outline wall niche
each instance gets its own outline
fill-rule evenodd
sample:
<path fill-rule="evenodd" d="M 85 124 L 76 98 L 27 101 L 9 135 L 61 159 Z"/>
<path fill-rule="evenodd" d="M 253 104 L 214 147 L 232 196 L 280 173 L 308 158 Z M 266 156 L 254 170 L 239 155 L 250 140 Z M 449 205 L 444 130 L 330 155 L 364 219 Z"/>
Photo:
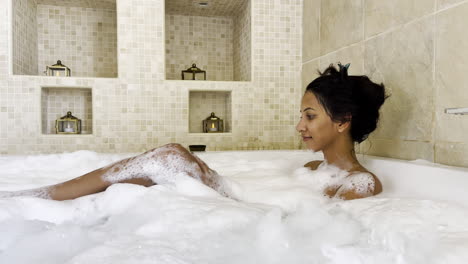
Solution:
<path fill-rule="evenodd" d="M 71 69 L 71 77 L 102 77 L 113 78 L 117 77 L 117 37 L 116 0 L 98 0 L 94 1 L 78 0 L 12 0 L 12 36 L 13 42 L 12 59 L 12 71 L 14 75 L 45 75 L 46 66 L 56 64 L 58 60 Z"/>
<path fill-rule="evenodd" d="M 68 111 L 72 112 L 72 115 L 82 120 L 81 121 L 82 130 L 81 135 L 92 134 L 93 128 L 92 94 L 92 88 L 58 87 L 41 87 L 41 119 L 42 134 L 47 135 L 56 134 L 55 123 L 56 120 L 66 115 Z"/>
<path fill-rule="evenodd" d="M 232 108 L 231 91 L 189 91 L 189 133 L 203 133 L 203 127 L 202 123 L 213 111 L 216 116 L 222 119 L 224 124 L 224 133 L 228 133 L 231 132 L 232 124 Z"/>
<path fill-rule="evenodd" d="M 199 68 L 206 71 L 206 79 L 210 81 L 251 81 L 251 7 L 250 0 L 227 0 L 205 1 L 165 0 L 165 46 L 166 80 L 182 80 L 181 71 L 190 68 L 194 63 Z"/>

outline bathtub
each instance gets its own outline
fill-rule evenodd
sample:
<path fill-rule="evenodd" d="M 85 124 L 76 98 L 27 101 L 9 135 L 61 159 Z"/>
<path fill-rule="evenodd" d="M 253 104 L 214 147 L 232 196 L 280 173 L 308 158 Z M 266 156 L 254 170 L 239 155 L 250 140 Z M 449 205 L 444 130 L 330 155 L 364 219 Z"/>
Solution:
<path fill-rule="evenodd" d="M 468 169 L 437 165 L 422 160 L 406 161 L 368 156 L 358 156 L 362 164 L 381 179 L 384 191 L 377 196 L 350 201 L 344 201 L 325 198 L 317 189 L 321 176 L 301 166 L 309 161 L 322 158 L 321 154 L 307 151 L 232 151 L 228 152 L 205 152 L 196 154 L 222 176 L 234 197 L 227 198 L 189 177 L 179 176 L 175 185 L 156 185 L 148 188 L 129 184 L 116 184 L 101 193 L 61 202 L 28 197 L 0 198 L 0 263 L 321 263 L 468 263 L 468 204 L 463 186 L 468 186 Z M 89 151 L 80 151 L 71 153 L 29 156 L 0 156 L 0 190 L 8 191 L 38 187 L 67 180 L 134 154 L 102 154 Z"/>

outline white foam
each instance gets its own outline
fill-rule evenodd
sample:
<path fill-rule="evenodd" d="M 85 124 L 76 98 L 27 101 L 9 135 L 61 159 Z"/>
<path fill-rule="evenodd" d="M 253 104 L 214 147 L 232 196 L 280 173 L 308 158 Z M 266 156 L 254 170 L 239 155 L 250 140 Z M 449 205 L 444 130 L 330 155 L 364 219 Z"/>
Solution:
<path fill-rule="evenodd" d="M 459 263 L 468 263 L 468 223 L 459 219 L 468 219 L 468 210 L 457 205 L 433 200 L 394 198 L 385 197 L 385 185 L 383 195 L 351 201 L 330 200 L 322 195 L 321 190 L 338 178 L 331 167 L 314 172 L 300 166 L 313 159 L 310 152 L 250 152 L 206 153 L 198 155 L 223 176 L 223 181 L 238 200 L 226 198 L 201 183 L 195 178 L 180 173 L 176 181 L 166 177 L 167 184 L 146 187 L 128 184 L 113 184 L 105 192 L 61 202 L 31 197 L 0 198 L 0 263 L 244 263 Z M 88 152 L 55 155 L 0 157 L 0 190 L 19 190 L 64 181 L 103 166 L 103 161 L 110 163 L 131 155 L 107 155 Z M 79 165 L 86 169 L 75 170 Z"/>

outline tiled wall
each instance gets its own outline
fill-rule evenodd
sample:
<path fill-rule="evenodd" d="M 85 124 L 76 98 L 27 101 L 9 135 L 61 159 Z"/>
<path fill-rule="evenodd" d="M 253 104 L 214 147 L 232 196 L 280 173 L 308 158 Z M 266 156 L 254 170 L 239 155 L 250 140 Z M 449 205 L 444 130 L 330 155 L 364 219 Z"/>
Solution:
<path fill-rule="evenodd" d="M 252 14 L 251 28 L 252 32 L 252 61 L 251 82 L 209 82 L 165 81 L 164 18 L 164 0 L 119 0 L 117 4 L 118 42 L 118 78 L 58 78 L 54 77 L 9 75 L 8 71 L 11 60 L 9 53 L 12 43 L 6 41 L 11 29 L 11 14 L 8 9 L 0 8 L 0 133 L 0 154 L 49 153 L 86 149 L 102 152 L 139 152 L 170 142 L 177 142 L 186 146 L 190 144 L 206 144 L 208 150 L 287 149 L 299 148 L 299 138 L 294 128 L 297 122 L 300 98 L 301 41 L 302 1 L 253 0 L 251 4 Z M 89 87 L 93 89 L 93 134 L 77 136 L 61 135 L 42 135 L 40 116 L 41 87 Z M 209 135 L 189 134 L 189 91 L 231 91 L 232 107 L 232 133 Z M 0 0 L 0 7 L 10 6 L 6 0 Z"/>
<path fill-rule="evenodd" d="M 81 134 L 92 134 L 92 93 L 91 89 L 81 88 L 71 88 L 43 87 L 41 94 L 41 102 L 42 134 L 56 134 L 55 121 L 56 120 L 66 115 L 68 111 L 73 113 L 71 114 L 81 120 Z"/>
<path fill-rule="evenodd" d="M 116 11 L 111 9 L 100 9 L 77 7 L 71 7 L 44 5 L 38 5 L 37 10 L 37 15 L 38 47 L 39 51 L 38 66 L 41 75 L 48 65 L 55 64 L 59 59 L 65 65 L 71 69 L 72 76 L 93 77 L 117 77 L 117 42 Z"/>
<path fill-rule="evenodd" d="M 303 72 L 302 77 L 303 87 L 316 77 L 316 69 L 322 69 L 332 62 L 351 62 L 350 73 L 355 74 L 365 74 L 377 82 L 383 82 L 391 95 L 381 110 L 381 121 L 377 130 L 360 147 L 361 153 L 406 159 L 423 159 L 445 164 L 468 167 L 468 115 L 458 116 L 445 114 L 443 109 L 453 107 L 468 107 L 468 99 L 466 89 L 468 78 L 466 71 L 468 67 L 468 53 L 464 47 L 468 47 L 468 37 L 465 24 L 468 13 L 468 1 L 464 0 L 407 1 L 353 0 L 341 0 L 331 1 L 311 0 L 304 2 Z"/>
<path fill-rule="evenodd" d="M 238 15 L 234 17 L 234 57 L 234 80 L 239 81 L 250 81 L 251 77 L 251 28 L 250 5 L 251 7 L 250 1 L 246 1 L 240 9 L 241 11 Z"/>
<path fill-rule="evenodd" d="M 37 66 L 38 57 L 37 34 L 37 22 L 36 15 L 37 7 L 36 0 L 17 0 L 12 1 L 13 17 L 13 23 L 15 26 L 13 32 L 13 70 L 14 74 L 25 75 L 36 75 L 38 71 Z M 3 8 L 8 7 L 5 4 Z"/>
<path fill-rule="evenodd" d="M 209 117 L 212 111 L 216 116 L 223 120 L 224 132 L 231 132 L 231 92 L 207 92 L 201 91 L 199 92 L 190 92 L 189 99 L 189 133 L 203 133 L 203 128 L 202 121 Z"/>
<path fill-rule="evenodd" d="M 19 75 L 43 75 L 47 65 L 53 65 L 59 60 L 72 70 L 72 76 L 93 77 L 117 77 L 117 40 L 116 13 L 115 9 L 102 9 L 79 7 L 43 5 L 35 0 L 12 1 L 13 19 L 14 26 L 13 31 L 13 73 Z"/>
<path fill-rule="evenodd" d="M 166 15 L 166 78 L 169 80 L 181 80 L 181 71 L 190 67 L 192 63 L 196 63 L 197 67 L 207 72 L 207 80 L 218 81 L 233 81 L 233 27 L 234 29 L 233 19 L 229 17 L 208 17 L 196 16 L 174 15 Z"/>
<path fill-rule="evenodd" d="M 90 8 L 111 9 L 115 10 L 116 8 L 116 0 L 36 0 L 38 4 L 49 5 L 60 6 L 77 7 Z"/>

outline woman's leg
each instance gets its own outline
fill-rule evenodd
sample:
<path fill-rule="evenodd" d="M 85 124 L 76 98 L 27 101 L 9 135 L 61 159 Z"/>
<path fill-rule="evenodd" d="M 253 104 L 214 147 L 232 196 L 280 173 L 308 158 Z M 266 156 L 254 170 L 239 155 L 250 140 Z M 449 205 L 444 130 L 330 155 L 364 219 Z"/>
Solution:
<path fill-rule="evenodd" d="M 35 189 L 16 192 L 11 194 L 15 196 L 20 195 L 29 195 L 58 200 L 67 200 L 103 191 L 108 187 L 114 183 L 131 183 L 146 186 L 163 183 L 173 182 L 176 175 L 182 173 L 198 179 L 209 186 L 216 189 L 219 187 L 218 175 L 197 157 L 193 155 L 179 144 L 168 144 L 161 147 L 146 152 L 137 156 L 122 160 L 102 168 L 96 170 L 74 179 L 54 185 Z"/>

